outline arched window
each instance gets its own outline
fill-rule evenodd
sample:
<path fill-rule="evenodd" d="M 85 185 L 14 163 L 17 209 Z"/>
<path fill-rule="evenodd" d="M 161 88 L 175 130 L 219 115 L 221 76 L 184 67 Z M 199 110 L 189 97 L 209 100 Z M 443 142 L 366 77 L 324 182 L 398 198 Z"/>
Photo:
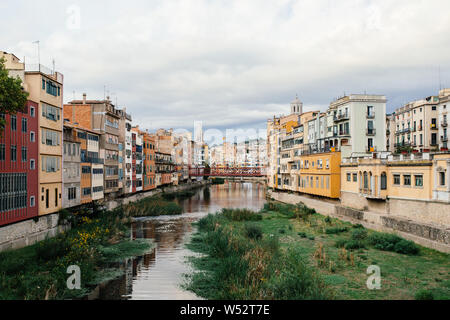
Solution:
<path fill-rule="evenodd" d="M 385 172 L 384 171 L 381 175 L 381 190 L 387 190 L 387 176 Z"/>
<path fill-rule="evenodd" d="M 368 187 L 369 183 L 368 180 L 368 176 L 367 172 L 364 172 L 364 179 L 363 177 L 364 185 L 364 189 L 368 189 L 369 185 Z"/>

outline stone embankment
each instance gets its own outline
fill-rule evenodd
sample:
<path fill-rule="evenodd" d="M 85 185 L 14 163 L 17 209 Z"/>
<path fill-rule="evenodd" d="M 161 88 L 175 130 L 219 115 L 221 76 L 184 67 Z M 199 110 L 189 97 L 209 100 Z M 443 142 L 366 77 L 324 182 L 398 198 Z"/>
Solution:
<path fill-rule="evenodd" d="M 450 253 L 450 226 L 433 223 L 425 223 L 422 221 L 416 221 L 392 214 L 353 209 L 342 205 L 339 200 L 323 200 L 304 195 L 282 192 L 275 192 L 269 189 L 268 196 L 276 201 L 291 204 L 297 204 L 301 202 L 307 206 L 314 209 L 319 213 L 328 216 L 340 219 L 355 224 L 360 224 L 369 229 L 384 232 L 394 233 L 404 238 L 415 242 L 420 245 L 443 252 Z"/>
<path fill-rule="evenodd" d="M 58 222 L 59 214 L 52 214 L 21 222 L 20 222 L 0 228 L 0 252 L 12 249 L 17 249 L 32 245 L 45 239 L 54 237 L 61 232 L 65 230 L 65 226 L 60 226 Z M 207 185 L 211 182 L 205 181 L 199 181 L 176 186 L 172 186 L 147 192 L 136 194 L 126 197 L 105 202 L 105 206 L 107 210 L 112 210 L 122 205 L 126 205 L 132 202 L 134 202 L 163 193 L 172 193 L 199 188 Z"/>

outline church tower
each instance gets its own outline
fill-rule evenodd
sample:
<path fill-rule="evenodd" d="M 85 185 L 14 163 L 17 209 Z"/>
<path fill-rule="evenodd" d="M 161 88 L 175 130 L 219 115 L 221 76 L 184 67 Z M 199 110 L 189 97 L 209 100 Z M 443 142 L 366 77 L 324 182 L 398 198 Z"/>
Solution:
<path fill-rule="evenodd" d="M 291 104 L 291 114 L 295 114 L 300 115 L 303 113 L 303 104 L 298 98 L 298 96 L 296 96 L 296 98 Z"/>

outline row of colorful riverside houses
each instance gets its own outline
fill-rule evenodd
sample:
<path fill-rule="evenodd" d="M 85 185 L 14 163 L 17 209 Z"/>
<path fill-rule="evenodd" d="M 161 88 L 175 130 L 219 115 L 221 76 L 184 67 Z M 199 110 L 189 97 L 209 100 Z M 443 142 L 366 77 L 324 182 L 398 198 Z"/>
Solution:
<path fill-rule="evenodd" d="M 450 154 L 448 150 L 447 113 L 450 108 L 450 89 L 443 89 L 438 95 L 408 104 L 390 115 L 386 115 L 386 97 L 382 95 L 354 94 L 340 98 L 332 102 L 326 112 L 313 111 L 303 113 L 303 103 L 297 98 L 291 103 L 291 115 L 276 117 L 268 121 L 268 183 L 270 189 L 326 198 L 340 199 L 341 205 L 359 210 L 404 216 L 412 220 L 450 226 Z"/>
<path fill-rule="evenodd" d="M 120 110 L 107 98 L 103 100 L 87 100 L 85 94 L 81 100 L 63 104 L 64 76 L 41 65 L 26 65 L 12 54 L 0 51 L 0 58 L 5 58 L 5 65 L 11 77 L 19 76 L 22 80 L 24 88 L 29 94 L 25 110 L 14 115 L 0 114 L 6 121 L 6 126 L 0 137 L 0 226 L 6 225 L 36 217 L 55 213 L 64 208 L 72 207 L 98 200 L 107 200 L 137 192 L 152 190 L 162 186 L 175 185 L 189 180 L 189 166 L 205 166 L 204 159 L 195 155 L 207 154 L 207 145 L 193 142 L 190 133 L 177 134 L 170 130 L 160 130 L 152 134 L 132 126 L 132 119 L 125 109 Z"/>

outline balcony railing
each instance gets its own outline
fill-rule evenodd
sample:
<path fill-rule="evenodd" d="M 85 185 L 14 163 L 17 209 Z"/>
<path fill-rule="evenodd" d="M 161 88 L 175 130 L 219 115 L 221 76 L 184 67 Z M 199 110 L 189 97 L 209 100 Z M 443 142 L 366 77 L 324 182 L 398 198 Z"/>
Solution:
<path fill-rule="evenodd" d="M 104 159 L 88 157 L 83 157 L 82 155 L 81 160 L 81 162 L 95 164 L 104 164 Z"/>
<path fill-rule="evenodd" d="M 342 113 L 344 114 L 340 113 L 342 114 L 338 114 L 334 117 L 334 121 L 339 121 L 348 120 L 349 118 L 349 114 L 347 113 Z"/>
<path fill-rule="evenodd" d="M 372 136 L 376 135 L 376 129 L 366 129 L 366 135 L 371 136 Z"/>
<path fill-rule="evenodd" d="M 368 112 L 366 113 L 367 119 L 374 119 L 375 117 L 375 113 L 371 112 Z"/>
<path fill-rule="evenodd" d="M 437 124 L 431 124 L 430 126 L 431 130 L 438 130 L 438 128 Z"/>
<path fill-rule="evenodd" d="M 447 127 L 448 126 L 448 122 L 446 121 L 442 121 L 441 124 L 442 127 Z"/>
<path fill-rule="evenodd" d="M 441 140 L 444 142 L 447 142 L 448 140 L 448 136 L 441 136 Z"/>

